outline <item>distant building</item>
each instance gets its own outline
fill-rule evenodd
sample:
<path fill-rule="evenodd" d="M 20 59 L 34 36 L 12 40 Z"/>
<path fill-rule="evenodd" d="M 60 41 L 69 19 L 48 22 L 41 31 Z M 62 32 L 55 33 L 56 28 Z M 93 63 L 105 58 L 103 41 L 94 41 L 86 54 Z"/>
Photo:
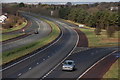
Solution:
<path fill-rule="evenodd" d="M 110 10 L 113 11 L 117 11 L 118 9 L 118 7 L 110 7 Z"/>
<path fill-rule="evenodd" d="M 1 15 L 0 18 L 0 23 L 4 23 L 7 18 L 7 16 L 3 15 Z"/>

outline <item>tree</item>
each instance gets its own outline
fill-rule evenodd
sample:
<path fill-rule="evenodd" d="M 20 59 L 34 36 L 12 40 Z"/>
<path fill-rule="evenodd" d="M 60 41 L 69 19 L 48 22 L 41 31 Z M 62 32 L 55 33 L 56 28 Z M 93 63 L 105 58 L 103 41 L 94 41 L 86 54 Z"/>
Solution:
<path fill-rule="evenodd" d="M 68 19 L 76 22 L 77 20 L 77 9 L 76 8 L 74 9 L 75 8 L 71 9 L 69 14 L 68 15 Z"/>
<path fill-rule="evenodd" d="M 96 27 L 94 31 L 96 35 L 100 35 L 101 31 L 101 28 L 100 27 Z"/>
<path fill-rule="evenodd" d="M 59 10 L 59 14 L 60 18 L 67 19 L 68 19 L 68 16 L 70 12 L 70 8 L 62 8 Z"/>
<path fill-rule="evenodd" d="M 69 8 L 70 6 L 71 8 L 72 4 L 71 2 L 67 2 L 66 4 Z"/>
<path fill-rule="evenodd" d="M 38 5 L 41 5 L 41 2 L 39 2 Z"/>
<path fill-rule="evenodd" d="M 85 21 L 89 14 L 87 13 L 88 12 L 82 9 L 79 9 L 78 7 L 77 12 L 77 18 L 76 16 L 77 22 L 84 24 L 85 24 Z"/>
<path fill-rule="evenodd" d="M 19 7 L 25 7 L 25 5 L 22 1 L 20 4 L 19 2 Z"/>

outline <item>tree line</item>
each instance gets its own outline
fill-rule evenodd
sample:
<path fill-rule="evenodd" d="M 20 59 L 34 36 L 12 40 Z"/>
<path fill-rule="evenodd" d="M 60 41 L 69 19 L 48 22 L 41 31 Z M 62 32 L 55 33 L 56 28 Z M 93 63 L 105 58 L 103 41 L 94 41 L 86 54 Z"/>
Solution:
<path fill-rule="evenodd" d="M 119 2 L 115 2 L 114 4 L 114 2 L 108 3 L 103 2 L 101 3 L 89 4 L 77 5 L 73 5 L 70 3 L 65 4 L 67 5 L 54 5 L 42 4 L 40 3 L 36 5 L 32 4 L 28 5 L 30 4 L 18 3 L 20 4 L 16 3 L 12 4 L 12 7 L 10 3 L 10 5 L 6 4 L 3 5 L 3 12 L 7 12 L 8 13 L 16 15 L 14 16 L 18 15 L 18 10 L 26 11 L 29 12 L 33 12 L 39 14 L 50 16 L 51 11 L 54 11 L 53 16 L 53 17 L 57 17 L 70 20 L 73 21 L 83 24 L 86 24 L 84 25 L 96 28 L 95 30 L 95 34 L 98 35 L 100 35 L 101 31 L 101 29 L 105 29 L 107 31 L 108 37 L 112 37 L 115 32 L 116 31 L 120 31 L 120 25 L 119 21 L 120 17 L 118 14 L 118 11 L 112 11 L 111 12 L 110 7 L 113 7 L 118 6 Z"/>
<path fill-rule="evenodd" d="M 91 12 L 91 11 L 83 9 L 84 8 L 62 8 L 59 10 L 59 14 L 60 18 L 66 19 L 76 22 L 83 24 L 86 24 L 84 25 L 96 28 L 95 31 L 96 35 L 100 35 L 101 31 L 101 29 L 105 29 L 107 31 L 108 37 L 112 37 L 115 31 L 120 31 L 120 25 L 119 20 L 118 20 L 120 16 L 119 16 L 117 11 L 103 10 L 99 10 Z"/>

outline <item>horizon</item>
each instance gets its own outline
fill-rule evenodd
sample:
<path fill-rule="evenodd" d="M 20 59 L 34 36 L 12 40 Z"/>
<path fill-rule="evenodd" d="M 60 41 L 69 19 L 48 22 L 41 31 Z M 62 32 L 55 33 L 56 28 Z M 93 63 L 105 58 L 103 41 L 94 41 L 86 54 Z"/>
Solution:
<path fill-rule="evenodd" d="M 47 2 L 119 2 L 119 0 L 95 0 L 97 1 L 91 0 L 56 0 L 58 1 L 54 0 L 28 0 L 30 1 L 22 0 L 8 0 L 10 1 L 6 0 L 1 0 L 0 2 L 3 3 L 14 3 L 12 2 L 20 3 L 21 2 L 26 3 L 30 3 L 28 2 L 33 3 L 31 2 L 36 3 L 42 2 L 40 3 Z"/>

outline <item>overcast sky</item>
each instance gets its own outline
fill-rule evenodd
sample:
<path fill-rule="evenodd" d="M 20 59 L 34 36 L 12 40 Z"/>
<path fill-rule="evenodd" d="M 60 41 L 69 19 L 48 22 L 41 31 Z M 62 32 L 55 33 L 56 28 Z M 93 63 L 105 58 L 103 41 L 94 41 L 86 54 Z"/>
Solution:
<path fill-rule="evenodd" d="M 0 0 L 2 2 L 116 2 L 120 1 L 120 0 Z"/>

